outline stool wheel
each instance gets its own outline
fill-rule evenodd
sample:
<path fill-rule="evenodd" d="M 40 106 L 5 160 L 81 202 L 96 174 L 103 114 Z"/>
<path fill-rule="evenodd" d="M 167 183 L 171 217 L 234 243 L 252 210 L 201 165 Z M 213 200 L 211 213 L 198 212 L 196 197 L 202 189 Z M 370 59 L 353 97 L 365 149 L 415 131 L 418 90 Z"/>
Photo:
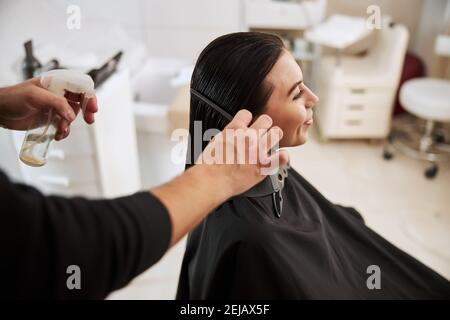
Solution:
<path fill-rule="evenodd" d="M 393 154 L 392 153 L 388 151 L 384 151 L 383 154 L 383 158 L 386 160 L 391 160 L 393 158 Z"/>
<path fill-rule="evenodd" d="M 386 160 L 391 160 L 394 156 L 393 152 L 390 151 L 389 148 L 385 147 L 383 151 L 383 158 Z"/>
<path fill-rule="evenodd" d="M 432 179 L 436 176 L 438 172 L 438 168 L 437 164 L 432 163 L 425 171 L 425 175 L 428 179 Z"/>
<path fill-rule="evenodd" d="M 436 133 L 434 137 L 434 142 L 439 143 L 445 143 L 445 135 L 441 133 Z"/>

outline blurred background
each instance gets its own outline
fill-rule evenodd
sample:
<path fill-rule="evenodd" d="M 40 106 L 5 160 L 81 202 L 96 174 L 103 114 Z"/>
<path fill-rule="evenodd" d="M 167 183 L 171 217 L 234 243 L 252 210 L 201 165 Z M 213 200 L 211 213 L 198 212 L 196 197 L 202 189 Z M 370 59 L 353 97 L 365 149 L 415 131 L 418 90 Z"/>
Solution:
<path fill-rule="evenodd" d="M 196 57 L 211 40 L 225 33 L 252 30 L 279 34 L 302 68 L 305 82 L 319 95 L 321 101 L 315 110 L 313 129 L 307 144 L 290 150 L 291 164 L 331 201 L 356 208 L 363 216 L 369 226 L 391 242 L 450 280 L 450 62 L 450 0 L 308 0 L 300 1 L 242 0 L 170 0 L 62 1 L 0 0 L 0 86 L 9 86 L 56 67 L 80 70 L 94 76 L 100 110 L 93 126 L 87 126 L 78 118 L 66 140 L 52 144 L 47 165 L 37 168 L 26 166 L 17 158 L 25 133 L 0 130 L 0 167 L 12 178 L 35 186 L 45 193 L 70 196 L 79 195 L 92 198 L 119 196 L 161 184 L 184 170 L 183 144 L 170 138 L 174 129 L 187 127 L 189 107 L 189 81 Z M 126 287 L 110 295 L 109 299 L 174 299 L 185 242 L 181 241 L 155 266 L 134 280 Z"/>

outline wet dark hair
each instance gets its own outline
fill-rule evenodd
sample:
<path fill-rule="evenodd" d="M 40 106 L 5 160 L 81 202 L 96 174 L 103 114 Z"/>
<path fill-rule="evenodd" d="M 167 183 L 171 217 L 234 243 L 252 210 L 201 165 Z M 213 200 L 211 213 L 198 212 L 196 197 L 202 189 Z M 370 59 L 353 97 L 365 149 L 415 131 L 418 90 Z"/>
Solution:
<path fill-rule="evenodd" d="M 252 112 L 254 118 L 263 113 L 267 102 L 273 90 L 273 86 L 264 80 L 279 58 L 284 48 L 282 40 L 277 36 L 272 34 L 256 32 L 239 32 L 224 35 L 214 40 L 203 49 L 196 63 L 191 80 L 191 87 L 224 109 L 233 116 L 241 109 L 246 109 Z M 191 147 L 194 137 L 194 121 L 202 121 L 202 132 L 214 128 L 222 130 L 229 121 L 219 113 L 198 98 L 191 94 L 190 109 L 189 130 L 191 139 L 188 150 L 187 164 L 194 163 L 198 155 L 194 154 Z M 207 146 L 207 141 L 202 144 L 202 150 Z"/>

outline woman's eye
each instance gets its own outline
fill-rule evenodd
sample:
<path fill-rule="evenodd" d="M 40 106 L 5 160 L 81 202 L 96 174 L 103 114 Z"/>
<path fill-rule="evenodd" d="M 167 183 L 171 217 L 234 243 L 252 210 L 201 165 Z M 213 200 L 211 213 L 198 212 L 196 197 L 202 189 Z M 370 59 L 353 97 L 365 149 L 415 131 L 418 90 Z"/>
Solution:
<path fill-rule="evenodd" d="M 293 98 L 293 100 L 296 100 L 302 97 L 304 92 L 304 90 L 300 90 L 298 94 L 296 94 Z"/>

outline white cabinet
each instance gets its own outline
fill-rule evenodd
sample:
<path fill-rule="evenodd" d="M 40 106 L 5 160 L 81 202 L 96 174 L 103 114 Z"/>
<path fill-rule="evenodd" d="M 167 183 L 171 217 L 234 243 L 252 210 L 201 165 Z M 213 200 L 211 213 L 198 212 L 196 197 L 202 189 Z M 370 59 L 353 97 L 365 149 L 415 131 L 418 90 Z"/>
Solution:
<path fill-rule="evenodd" d="M 390 123 L 393 105 L 399 82 L 408 40 L 408 32 L 404 26 L 398 24 L 393 26 L 386 25 L 378 32 L 376 41 L 367 55 L 362 57 L 350 56 L 343 57 L 339 61 L 332 57 L 323 57 L 318 67 L 318 94 L 320 101 L 314 110 L 316 123 L 320 134 L 323 139 L 336 138 L 358 138 L 381 139 L 387 137 L 390 129 Z"/>
<path fill-rule="evenodd" d="M 320 96 L 324 98 L 315 109 L 317 123 L 323 138 L 383 138 L 387 136 L 390 126 L 390 120 L 394 95 L 394 91 L 388 88 L 376 87 L 371 88 L 354 86 L 356 87 L 344 87 L 328 88 L 328 92 L 321 92 Z"/>

